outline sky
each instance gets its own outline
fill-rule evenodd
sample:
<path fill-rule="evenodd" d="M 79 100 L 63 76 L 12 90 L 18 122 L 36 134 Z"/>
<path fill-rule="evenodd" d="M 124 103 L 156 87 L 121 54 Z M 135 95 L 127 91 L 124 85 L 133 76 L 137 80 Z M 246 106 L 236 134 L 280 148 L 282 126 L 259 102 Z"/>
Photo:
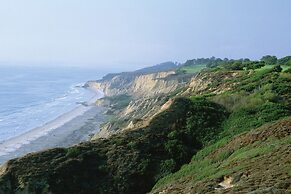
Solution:
<path fill-rule="evenodd" d="M 285 0 L 143 0 L 24 0 L 0 0 L 0 64 L 37 65 L 62 65 L 122 68 L 137 68 L 167 61 L 183 62 L 189 59 L 214 56 L 218 57 L 259 59 L 263 55 L 271 54 L 279 57 L 291 55 L 291 0 Z"/>

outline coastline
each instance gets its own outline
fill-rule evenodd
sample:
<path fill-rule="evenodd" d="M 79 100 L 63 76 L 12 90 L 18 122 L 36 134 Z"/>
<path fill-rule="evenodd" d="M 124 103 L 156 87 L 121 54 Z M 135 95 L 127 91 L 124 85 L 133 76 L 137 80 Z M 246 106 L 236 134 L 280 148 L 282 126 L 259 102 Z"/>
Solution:
<path fill-rule="evenodd" d="M 93 86 L 86 88 L 91 90 L 97 94 L 87 102 L 86 105 L 78 105 L 77 107 L 70 111 L 61 115 L 55 119 L 46 123 L 42 126 L 33 129 L 21 135 L 12 138 L 1 143 L 0 144 L 0 164 L 6 161 L 32 152 L 36 152 L 55 147 L 66 147 L 75 144 L 88 140 L 92 133 L 96 133 L 99 129 L 100 124 L 104 121 L 104 117 L 102 113 L 104 109 L 93 104 L 97 101 L 95 100 L 102 98 L 104 94 L 99 90 Z"/>

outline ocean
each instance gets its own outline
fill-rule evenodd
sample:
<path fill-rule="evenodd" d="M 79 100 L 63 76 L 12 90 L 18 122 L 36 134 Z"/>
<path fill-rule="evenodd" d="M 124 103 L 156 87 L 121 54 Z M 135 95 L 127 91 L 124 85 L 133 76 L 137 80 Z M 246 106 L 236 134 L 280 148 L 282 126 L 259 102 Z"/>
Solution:
<path fill-rule="evenodd" d="M 0 66 L 0 143 L 6 140 L 20 135 L 34 128 L 39 127 L 65 113 L 77 107 L 79 103 L 85 102 L 95 96 L 95 93 L 81 87 L 86 81 L 100 79 L 104 74 L 96 69 L 89 68 L 65 67 L 52 68 L 46 67 L 16 67 Z"/>

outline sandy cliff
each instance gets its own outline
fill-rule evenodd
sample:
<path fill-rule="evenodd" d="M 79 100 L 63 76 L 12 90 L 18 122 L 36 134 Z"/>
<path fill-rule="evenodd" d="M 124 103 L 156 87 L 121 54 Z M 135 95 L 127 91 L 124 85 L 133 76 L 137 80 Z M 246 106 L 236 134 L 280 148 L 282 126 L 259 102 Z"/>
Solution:
<path fill-rule="evenodd" d="M 132 73 L 124 74 L 118 74 L 112 77 L 112 79 L 103 79 L 95 81 L 91 81 L 87 83 L 89 86 L 97 88 L 103 91 L 106 96 L 112 96 L 116 95 L 125 94 L 131 95 L 137 98 L 141 97 L 145 98 L 161 94 L 164 94 L 172 92 L 184 86 L 185 86 L 185 79 L 190 79 L 188 78 L 182 79 L 178 79 L 178 77 L 174 71 L 168 71 L 164 72 L 160 72 L 147 74 L 136 74 Z"/>
<path fill-rule="evenodd" d="M 165 71 L 161 72 L 149 73 L 144 74 L 138 73 L 123 73 L 114 75 L 109 78 L 106 76 L 100 80 L 87 82 L 87 86 L 93 87 L 103 91 L 108 98 L 101 99 L 97 103 L 108 107 L 110 111 L 114 116 L 114 119 L 104 125 L 99 133 L 94 136 L 93 139 L 102 138 L 106 138 L 117 132 L 146 126 L 153 117 L 162 110 L 164 110 L 171 101 L 171 94 L 178 92 L 187 86 L 189 82 L 195 75 L 191 74 L 178 74 L 174 71 Z M 129 102 L 125 107 L 119 108 L 115 108 L 114 102 L 110 101 L 110 97 L 117 98 L 123 95 L 131 96 Z"/>

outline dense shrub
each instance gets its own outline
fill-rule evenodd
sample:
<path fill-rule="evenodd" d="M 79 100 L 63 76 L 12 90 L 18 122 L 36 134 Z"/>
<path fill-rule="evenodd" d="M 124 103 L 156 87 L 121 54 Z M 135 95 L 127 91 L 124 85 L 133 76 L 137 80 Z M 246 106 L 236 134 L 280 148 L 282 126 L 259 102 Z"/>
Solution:
<path fill-rule="evenodd" d="M 191 111 L 191 116 L 190 114 L 187 118 L 187 129 L 189 130 L 189 134 L 193 135 L 197 140 L 203 144 L 207 143 L 209 141 L 214 139 L 221 130 L 220 125 L 224 119 L 226 119 L 228 113 L 227 112 L 224 107 L 215 103 L 208 101 L 204 99 L 195 99 L 195 98 L 192 100 L 193 104 Z"/>
<path fill-rule="evenodd" d="M 234 111 L 224 123 L 224 130 L 221 136 L 222 137 L 227 136 L 231 136 L 231 137 L 238 134 L 249 130 L 260 126 L 268 122 L 277 120 L 280 118 L 287 116 L 291 114 L 291 111 L 285 106 L 277 103 L 267 102 L 259 106 L 254 107 L 242 108 L 236 111 Z"/>
<path fill-rule="evenodd" d="M 280 65 L 276 65 L 271 69 L 275 72 L 281 72 L 283 70 L 281 66 Z"/>
<path fill-rule="evenodd" d="M 103 99 L 109 100 L 112 107 L 112 108 L 117 109 L 121 109 L 126 107 L 130 102 L 132 98 L 131 97 L 131 96 L 124 94 L 120 94 L 122 95 L 110 96 L 106 97 Z"/>

